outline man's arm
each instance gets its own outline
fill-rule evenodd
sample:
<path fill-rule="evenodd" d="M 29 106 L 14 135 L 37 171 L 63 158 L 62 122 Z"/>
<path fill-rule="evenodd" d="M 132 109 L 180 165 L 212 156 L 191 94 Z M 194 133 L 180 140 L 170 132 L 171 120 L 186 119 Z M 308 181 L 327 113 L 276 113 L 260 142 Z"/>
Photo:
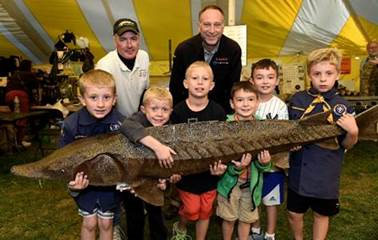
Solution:
<path fill-rule="evenodd" d="M 240 77 L 242 65 L 241 60 L 241 50 L 239 46 L 238 45 L 236 50 L 235 48 L 235 53 L 232 58 L 232 68 L 231 66 L 232 71 L 230 73 L 230 79 L 232 80 L 232 84 L 240 81 Z"/>
<path fill-rule="evenodd" d="M 183 50 L 179 45 L 176 49 L 174 54 L 172 70 L 169 85 L 169 90 L 171 93 L 173 97 L 173 105 L 175 105 L 179 102 L 185 99 L 185 89 L 183 85 L 183 82 L 185 78 L 186 65 L 184 59 L 184 55 Z"/>

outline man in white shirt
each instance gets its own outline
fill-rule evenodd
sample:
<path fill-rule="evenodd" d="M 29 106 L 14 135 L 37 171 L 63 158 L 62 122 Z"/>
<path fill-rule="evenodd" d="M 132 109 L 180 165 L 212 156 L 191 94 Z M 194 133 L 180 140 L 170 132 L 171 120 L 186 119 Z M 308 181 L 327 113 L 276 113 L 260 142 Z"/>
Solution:
<path fill-rule="evenodd" d="M 113 28 L 113 39 L 116 49 L 110 52 L 98 61 L 96 68 L 104 70 L 112 74 L 116 82 L 117 96 L 117 108 L 125 117 L 129 117 L 134 113 L 138 111 L 139 104 L 143 93 L 149 86 L 149 55 L 143 50 L 139 49 L 140 41 L 139 29 L 136 22 L 130 19 L 125 18 L 115 21 Z"/>
<path fill-rule="evenodd" d="M 112 74 L 115 80 L 117 97 L 117 108 L 119 112 L 127 118 L 137 111 L 140 104 L 140 100 L 144 92 L 149 86 L 149 57 L 146 51 L 139 49 L 140 41 L 139 29 L 136 22 L 130 19 L 123 18 L 116 21 L 113 26 L 113 39 L 116 49 L 110 52 L 99 60 L 95 68 L 104 70 Z M 120 196 L 127 214 L 127 239 L 131 240 L 138 239 L 143 239 L 144 231 L 144 212 L 143 201 L 126 190 Z M 120 239 L 120 210 L 115 211 L 113 239 Z M 166 230 L 162 228 L 161 231 Z"/>

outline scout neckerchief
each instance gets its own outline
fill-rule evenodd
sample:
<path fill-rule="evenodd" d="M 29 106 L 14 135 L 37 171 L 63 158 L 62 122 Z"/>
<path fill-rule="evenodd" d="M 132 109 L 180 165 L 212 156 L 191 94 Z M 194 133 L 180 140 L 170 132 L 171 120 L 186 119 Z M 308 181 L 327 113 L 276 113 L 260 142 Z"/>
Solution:
<path fill-rule="evenodd" d="M 326 100 L 331 98 L 338 93 L 335 87 L 329 91 L 325 93 L 320 93 L 316 90 L 314 88 L 310 88 L 307 92 L 309 95 L 314 97 L 314 98 L 310 105 L 305 109 L 304 113 L 301 117 L 301 119 L 312 112 L 316 106 L 318 104 L 322 104 L 323 110 L 323 112 L 330 111 L 332 111 L 331 112 L 327 118 L 327 120 L 330 124 L 334 123 L 332 108 Z M 334 150 L 338 149 L 340 145 L 339 144 L 338 140 L 335 136 L 334 140 L 330 140 L 331 142 L 332 143 L 327 142 L 323 142 L 317 143 L 315 144 L 321 147 Z"/>
<path fill-rule="evenodd" d="M 314 97 L 313 101 L 310 104 L 305 110 L 303 114 L 300 119 L 301 119 L 310 114 L 318 104 L 322 104 L 323 110 L 323 112 L 331 111 L 331 115 L 330 113 L 326 120 L 330 123 L 334 123 L 334 121 L 332 111 L 332 107 L 327 103 L 325 99 L 331 97 L 336 94 L 336 92 L 335 88 L 332 88 L 329 92 L 322 94 L 318 93 L 317 91 L 312 88 L 306 92 L 309 94 L 309 95 Z"/>

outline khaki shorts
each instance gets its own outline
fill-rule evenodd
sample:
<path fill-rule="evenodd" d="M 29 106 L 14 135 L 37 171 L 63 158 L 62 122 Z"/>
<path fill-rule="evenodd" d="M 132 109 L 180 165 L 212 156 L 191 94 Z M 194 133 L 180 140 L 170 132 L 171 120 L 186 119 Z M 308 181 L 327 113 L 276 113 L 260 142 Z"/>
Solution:
<path fill-rule="evenodd" d="M 252 204 L 251 193 L 248 187 L 241 190 L 238 186 L 242 183 L 238 183 L 232 190 L 230 195 L 230 199 L 227 199 L 222 196 L 218 194 L 217 200 L 218 204 L 216 211 L 216 215 L 227 221 L 234 221 L 238 220 L 247 223 L 251 223 L 256 222 L 259 218 L 258 210 L 257 208 L 252 212 Z"/>

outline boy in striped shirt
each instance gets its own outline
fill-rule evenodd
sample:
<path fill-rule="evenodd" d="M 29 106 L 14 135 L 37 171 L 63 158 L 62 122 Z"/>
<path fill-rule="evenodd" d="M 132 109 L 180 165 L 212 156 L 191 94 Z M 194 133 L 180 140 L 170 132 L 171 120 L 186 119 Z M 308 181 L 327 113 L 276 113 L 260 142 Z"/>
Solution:
<path fill-rule="evenodd" d="M 260 102 L 256 114 L 256 119 L 271 119 L 288 120 L 288 109 L 285 103 L 274 94 L 275 90 L 279 83 L 278 74 L 278 67 L 276 63 L 270 59 L 263 59 L 251 65 L 252 67 L 250 82 L 257 88 L 258 95 Z M 284 187 L 285 175 L 283 170 L 277 167 L 277 163 L 288 162 L 288 154 L 279 156 L 278 162 L 273 160 L 276 158 L 272 155 L 273 166 L 271 172 L 264 172 L 263 188 L 262 195 L 263 199 L 262 204 L 266 206 L 267 216 L 267 225 L 265 234 L 262 234 L 259 221 L 258 221 L 252 225 L 252 239 L 257 240 L 267 239 L 268 240 L 275 240 L 275 233 L 278 211 L 278 206 L 282 204 L 284 200 Z"/>

